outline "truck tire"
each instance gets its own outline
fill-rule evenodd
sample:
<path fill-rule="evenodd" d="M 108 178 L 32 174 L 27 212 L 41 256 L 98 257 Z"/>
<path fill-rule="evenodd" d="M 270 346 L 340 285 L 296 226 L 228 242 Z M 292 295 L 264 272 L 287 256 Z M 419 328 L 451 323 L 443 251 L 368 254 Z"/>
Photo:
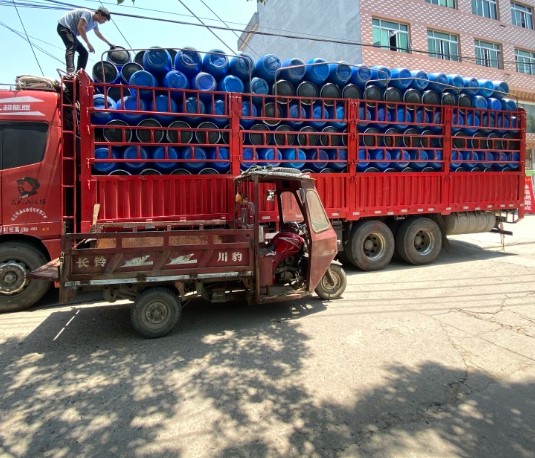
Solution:
<path fill-rule="evenodd" d="M 341 266 L 336 264 L 332 264 L 322 278 L 315 290 L 316 293 L 321 299 L 328 300 L 338 299 L 345 291 L 347 284 L 347 278 L 345 272 Z"/>
<path fill-rule="evenodd" d="M 356 267 L 364 271 L 373 271 L 383 269 L 391 261 L 394 251 L 394 237 L 389 227 L 381 221 L 375 220 L 363 221 L 353 226 L 349 239 L 345 246 L 345 253 L 348 260 Z"/>
<path fill-rule="evenodd" d="M 403 222 L 398 231 L 396 237 L 396 249 L 402 260 L 414 265 L 422 265 L 432 263 L 440 253 L 442 246 L 442 233 L 437 223 L 430 218 L 418 217 L 419 218 L 408 219 Z"/>
<path fill-rule="evenodd" d="M 179 297 L 170 288 L 158 287 L 154 287 L 145 290 L 138 296 L 133 305 L 131 311 L 131 321 L 133 326 L 136 331 L 145 337 L 150 338 L 157 338 L 165 336 L 171 332 L 181 317 L 182 311 Z"/>
<path fill-rule="evenodd" d="M 20 311 L 29 308 L 37 302 L 46 294 L 50 287 L 51 282 L 44 280 L 35 280 L 27 278 L 27 274 L 48 262 L 47 258 L 40 250 L 29 244 L 12 242 L 0 243 L 0 313 Z"/>

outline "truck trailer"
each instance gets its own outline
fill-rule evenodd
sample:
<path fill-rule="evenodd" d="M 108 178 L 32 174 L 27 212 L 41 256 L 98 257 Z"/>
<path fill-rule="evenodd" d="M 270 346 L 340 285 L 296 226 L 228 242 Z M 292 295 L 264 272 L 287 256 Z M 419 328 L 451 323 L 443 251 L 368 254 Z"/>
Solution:
<path fill-rule="evenodd" d="M 61 236 L 133 228 L 138 231 L 202 221 L 224 224 L 234 221 L 235 197 L 233 179 L 252 166 L 291 167 L 309 174 L 315 181 L 322 203 L 340 242 L 338 259 L 365 271 L 384 268 L 395 254 L 414 266 L 429 263 L 438 256 L 446 235 L 498 230 L 502 222 L 514 223 L 522 218 L 525 165 L 525 111 L 513 107 L 493 108 L 463 105 L 459 96 L 451 104 L 439 99 L 431 103 L 419 99 L 379 96 L 371 90 L 331 97 L 328 92 L 317 95 L 286 93 L 282 83 L 274 94 L 183 88 L 99 81 L 80 70 L 75 77 L 56 82 L 30 77 L 21 77 L 15 86 L 0 90 L 0 312 L 23 310 L 34 304 L 46 293 L 51 283 L 30 278 L 27 273 L 62 255 Z M 281 225 L 278 211 L 270 202 L 262 202 L 256 212 L 267 233 Z"/>

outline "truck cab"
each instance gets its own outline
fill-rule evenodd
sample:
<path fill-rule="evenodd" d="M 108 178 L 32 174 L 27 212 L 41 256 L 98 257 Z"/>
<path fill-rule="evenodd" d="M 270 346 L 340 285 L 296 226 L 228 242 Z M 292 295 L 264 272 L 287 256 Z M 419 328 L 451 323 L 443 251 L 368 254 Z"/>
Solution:
<path fill-rule="evenodd" d="M 63 201 L 60 194 L 62 180 L 61 151 L 62 140 L 59 95 L 52 84 L 40 84 L 36 89 L 25 89 L 21 87 L 0 90 L 0 312 L 22 310 L 36 303 L 48 290 L 49 282 L 29 279 L 28 273 L 59 254 L 62 228 Z"/>

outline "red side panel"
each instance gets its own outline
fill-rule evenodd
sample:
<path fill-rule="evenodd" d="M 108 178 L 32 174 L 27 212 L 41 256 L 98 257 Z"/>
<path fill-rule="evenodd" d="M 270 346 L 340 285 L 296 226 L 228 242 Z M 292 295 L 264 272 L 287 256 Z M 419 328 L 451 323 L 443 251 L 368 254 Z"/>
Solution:
<path fill-rule="evenodd" d="M 100 204 L 98 220 L 102 222 L 112 221 L 167 220 L 182 219 L 186 214 L 188 219 L 213 219 L 216 214 L 219 219 L 229 219 L 229 202 L 233 202 L 233 184 L 230 176 L 218 175 L 181 176 L 175 175 L 116 176 L 95 176 L 91 184 L 96 203 Z M 90 223 L 86 220 L 84 227 L 88 228 Z"/>
<path fill-rule="evenodd" d="M 523 201 L 523 196 L 519 193 L 521 177 L 518 173 L 455 173 L 450 175 L 451 183 L 450 191 L 448 199 L 453 211 L 459 211 L 475 209 L 475 205 L 483 210 L 488 208 L 501 209 L 519 208 L 520 203 Z"/>
<path fill-rule="evenodd" d="M 440 174 L 432 173 L 406 173 L 400 174 L 378 173 L 360 174 L 356 179 L 356 207 L 353 211 L 353 216 L 378 216 L 391 213 L 400 214 L 437 211 L 441 203 L 443 178 Z"/>

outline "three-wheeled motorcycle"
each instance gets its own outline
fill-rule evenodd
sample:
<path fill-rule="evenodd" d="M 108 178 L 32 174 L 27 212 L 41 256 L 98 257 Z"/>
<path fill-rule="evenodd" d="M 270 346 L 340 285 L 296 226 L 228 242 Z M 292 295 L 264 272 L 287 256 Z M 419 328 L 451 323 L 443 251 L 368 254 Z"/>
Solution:
<path fill-rule="evenodd" d="M 66 234 L 62 241 L 62 256 L 59 261 L 50 263 L 34 272 L 33 277 L 59 280 L 61 303 L 70 300 L 80 289 L 103 289 L 105 300 L 129 299 L 133 301 L 131 316 L 133 327 L 146 338 L 163 337 L 174 328 L 181 316 L 183 303 L 191 298 L 201 297 L 211 302 L 222 302 L 244 298 L 250 303 L 261 303 L 299 299 L 315 291 L 321 299 L 336 299 L 342 295 L 346 286 L 346 276 L 340 264 L 334 260 L 338 250 L 337 236 L 328 219 L 312 178 L 295 169 L 258 167 L 245 171 L 235 179 L 235 208 L 233 221 L 186 221 L 154 223 L 147 230 L 146 223 L 130 224 L 117 228 L 103 224 L 95 228 L 95 232 L 80 234 Z"/>

